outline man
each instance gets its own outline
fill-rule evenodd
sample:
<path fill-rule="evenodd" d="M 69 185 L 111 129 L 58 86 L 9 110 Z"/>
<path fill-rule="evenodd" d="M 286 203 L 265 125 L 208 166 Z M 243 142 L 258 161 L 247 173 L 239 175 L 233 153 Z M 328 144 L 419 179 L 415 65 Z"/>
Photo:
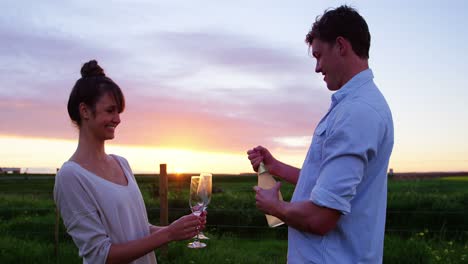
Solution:
<path fill-rule="evenodd" d="M 291 202 L 280 201 L 278 197 L 279 183 L 272 189 L 267 191 L 255 186 L 257 207 L 263 212 L 278 217 L 288 225 L 288 263 L 382 263 L 386 207 L 387 181 L 387 170 L 390 156 L 393 146 L 393 123 L 390 110 L 383 96 L 373 82 L 373 74 L 368 65 L 370 41 L 370 35 L 367 24 L 357 11 L 347 6 L 341 6 L 335 9 L 326 11 L 321 17 L 316 20 L 306 37 L 311 53 L 316 60 L 316 72 L 322 74 L 329 90 L 336 91 L 332 96 L 331 108 L 318 124 L 313 135 L 313 140 L 301 169 L 296 168 L 276 160 L 265 147 L 259 146 L 246 152 L 254 170 L 258 170 L 259 163 L 263 161 L 270 173 L 277 175 L 286 181 L 296 185 Z"/>

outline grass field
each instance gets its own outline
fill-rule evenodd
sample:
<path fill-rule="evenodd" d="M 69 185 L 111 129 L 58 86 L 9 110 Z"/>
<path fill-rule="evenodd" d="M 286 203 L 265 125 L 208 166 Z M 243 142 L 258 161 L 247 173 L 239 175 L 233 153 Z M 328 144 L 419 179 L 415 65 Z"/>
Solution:
<path fill-rule="evenodd" d="M 428 180 L 389 181 L 388 196 L 388 207 L 384 256 L 384 263 L 466 263 L 468 259 L 467 255 L 468 221 L 468 176 L 464 177 L 450 177 Z M 170 243 L 167 257 L 157 251 L 158 260 L 162 263 L 286 263 L 287 231 L 286 227 L 271 229 L 266 226 L 264 216 L 255 209 L 253 187 L 256 183 L 255 176 L 224 177 L 216 174 L 213 180 L 213 197 L 209 209 L 207 233 L 210 237 L 207 248 L 200 250 L 189 249 L 185 247 L 186 242 Z M 52 199 L 53 177 L 46 178 L 30 175 L 26 178 L 8 179 L 0 179 L 0 263 L 81 263 L 74 245 L 60 223 L 60 231 L 58 259 L 54 255 L 54 229 L 55 217 L 54 204 Z M 170 221 L 188 213 L 188 177 L 170 177 L 169 193 Z M 137 178 L 145 200 L 151 222 L 157 225 L 159 217 L 159 201 L 153 197 L 158 188 L 156 178 L 147 176 Z M 285 199 L 290 199 L 294 187 L 283 183 L 282 192 Z"/>

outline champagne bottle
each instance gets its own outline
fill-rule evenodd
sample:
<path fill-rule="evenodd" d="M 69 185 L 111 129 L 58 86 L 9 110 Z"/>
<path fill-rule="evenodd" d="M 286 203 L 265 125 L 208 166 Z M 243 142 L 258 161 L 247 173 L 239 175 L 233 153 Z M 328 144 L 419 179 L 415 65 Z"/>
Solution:
<path fill-rule="evenodd" d="M 263 189 L 270 189 L 274 187 L 276 183 L 276 181 L 272 175 L 268 172 L 263 162 L 261 162 L 258 169 L 258 186 Z M 281 225 L 285 223 L 276 217 L 266 214 L 265 214 L 269 227 L 276 227 Z M 278 191 L 280 201 L 281 200 L 283 200 L 282 196 L 280 191 Z"/>

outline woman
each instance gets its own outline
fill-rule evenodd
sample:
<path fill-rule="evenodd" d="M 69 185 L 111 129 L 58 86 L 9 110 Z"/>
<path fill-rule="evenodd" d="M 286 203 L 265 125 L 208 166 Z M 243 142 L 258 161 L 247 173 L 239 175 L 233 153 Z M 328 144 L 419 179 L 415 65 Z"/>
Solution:
<path fill-rule="evenodd" d="M 126 159 L 119 156 L 105 153 L 105 141 L 114 138 L 115 129 L 121 121 L 119 115 L 124 110 L 125 102 L 124 97 L 118 85 L 105 75 L 103 69 L 93 60 L 85 64 L 81 70 L 82 78 L 77 81 L 70 95 L 68 103 L 68 114 L 79 130 L 79 138 L 77 150 L 68 161 L 63 164 L 56 177 L 54 191 L 54 199 L 59 209 L 68 233 L 70 234 L 79 250 L 79 254 L 83 259 L 83 263 L 156 263 L 154 249 L 172 241 L 192 238 L 205 224 L 205 215 L 198 217 L 192 214 L 180 218 L 168 226 L 159 227 L 149 224 L 143 199 L 134 176 Z"/>

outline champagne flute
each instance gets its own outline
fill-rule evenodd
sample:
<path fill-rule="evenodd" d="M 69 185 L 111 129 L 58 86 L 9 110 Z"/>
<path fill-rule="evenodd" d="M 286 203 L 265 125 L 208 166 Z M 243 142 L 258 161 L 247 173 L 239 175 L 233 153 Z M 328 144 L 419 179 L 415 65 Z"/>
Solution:
<path fill-rule="evenodd" d="M 191 210 L 193 214 L 199 216 L 203 211 L 205 206 L 202 198 L 200 187 L 201 180 L 200 176 L 192 176 L 191 178 L 190 191 L 189 203 Z M 202 248 L 206 246 L 206 244 L 199 241 L 198 237 L 198 233 L 194 241 L 186 245 L 190 248 Z"/>
<path fill-rule="evenodd" d="M 201 194 L 205 207 L 204 205 L 204 210 L 206 210 L 211 199 L 212 189 L 212 174 L 208 173 L 201 173 L 200 176 L 200 182 L 201 190 Z M 201 231 L 198 235 L 199 240 L 200 239 L 210 239 Z"/>

